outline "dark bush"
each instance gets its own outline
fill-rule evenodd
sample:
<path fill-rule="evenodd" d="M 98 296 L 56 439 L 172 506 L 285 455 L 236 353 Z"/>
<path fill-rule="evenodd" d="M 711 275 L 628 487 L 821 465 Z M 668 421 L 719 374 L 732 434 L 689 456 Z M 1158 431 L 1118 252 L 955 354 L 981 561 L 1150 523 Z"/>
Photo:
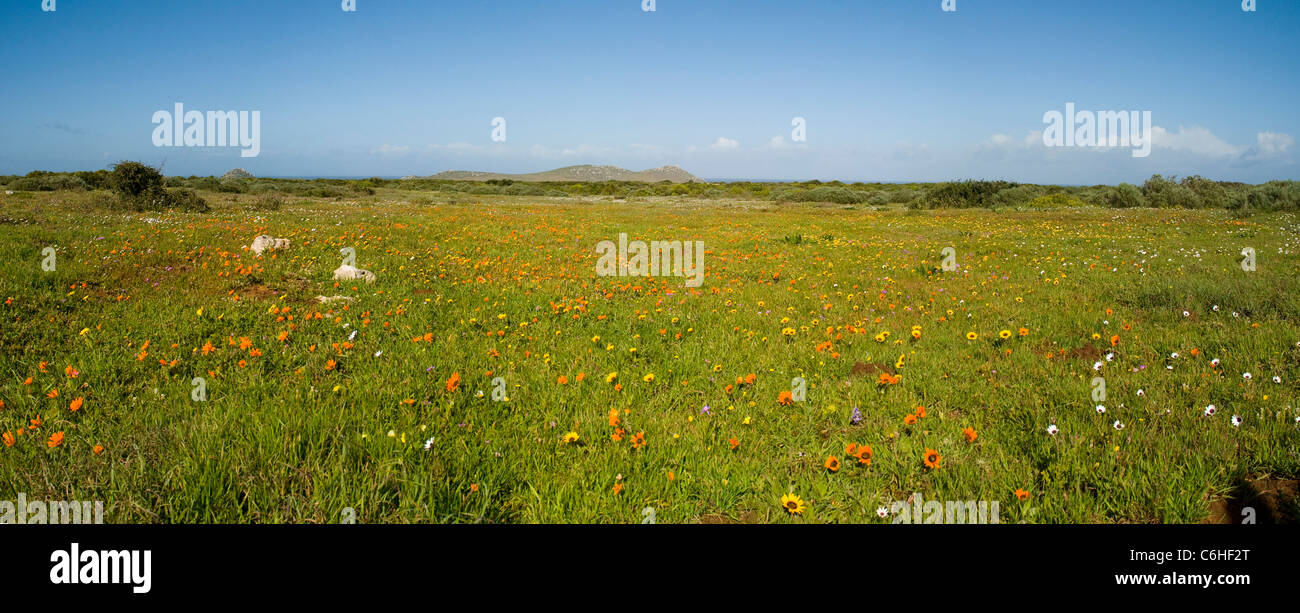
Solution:
<path fill-rule="evenodd" d="M 927 208 L 955 208 L 990 207 L 998 203 L 993 199 L 1001 190 L 1017 187 L 1018 184 L 1006 181 L 987 181 L 967 180 L 969 181 L 940 183 L 928 189 L 921 205 Z"/>
<path fill-rule="evenodd" d="M 1127 183 L 1123 183 L 1113 188 L 1108 188 L 1105 198 L 1106 205 L 1115 208 L 1126 208 L 1141 207 L 1145 204 L 1141 190 L 1137 186 Z"/>
<path fill-rule="evenodd" d="M 123 161 L 115 165 L 108 179 L 108 183 L 110 187 L 124 197 L 137 198 L 151 192 L 151 197 L 157 197 L 163 188 L 163 176 L 158 170 L 144 164 L 132 161 Z"/>

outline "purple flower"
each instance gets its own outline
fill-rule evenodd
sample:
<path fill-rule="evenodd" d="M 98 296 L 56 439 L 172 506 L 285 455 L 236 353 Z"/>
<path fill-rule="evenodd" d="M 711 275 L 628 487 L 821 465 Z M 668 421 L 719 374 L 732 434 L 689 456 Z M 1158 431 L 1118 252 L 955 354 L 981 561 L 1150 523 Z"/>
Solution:
<path fill-rule="evenodd" d="M 855 406 L 853 409 L 850 421 L 851 425 L 858 425 L 862 420 L 862 415 L 858 407 Z"/>
<path fill-rule="evenodd" d="M 700 415 L 711 415 L 710 411 L 710 407 L 708 405 L 704 405 L 702 409 L 700 411 Z"/>

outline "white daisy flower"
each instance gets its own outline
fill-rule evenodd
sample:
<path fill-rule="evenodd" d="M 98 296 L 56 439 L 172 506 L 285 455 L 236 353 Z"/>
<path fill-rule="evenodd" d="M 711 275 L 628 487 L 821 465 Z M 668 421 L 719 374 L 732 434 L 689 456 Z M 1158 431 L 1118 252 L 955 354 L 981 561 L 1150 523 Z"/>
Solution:
<path fill-rule="evenodd" d="M 1230 423 L 1235 427 L 1239 427 L 1243 422 L 1242 418 L 1237 415 L 1233 415 L 1230 420 Z"/>
<path fill-rule="evenodd" d="M 1214 312 L 1218 312 L 1219 311 L 1219 307 L 1218 305 L 1214 305 L 1212 308 L 1212 309 Z"/>
<path fill-rule="evenodd" d="M 1207 406 L 1204 410 L 1204 416 L 1213 416 L 1217 410 L 1216 406 L 1212 404 Z"/>
<path fill-rule="evenodd" d="M 1117 420 L 1112 424 L 1112 425 L 1115 430 L 1121 430 L 1125 427 L 1124 426 L 1121 421 Z"/>
<path fill-rule="evenodd" d="M 1100 404 L 1096 406 L 1096 412 L 1099 414 L 1104 414 L 1106 411 L 1106 407 Z"/>
<path fill-rule="evenodd" d="M 888 516 L 888 510 L 883 506 L 877 508 L 876 513 L 880 518 L 884 518 Z"/>
<path fill-rule="evenodd" d="M 1217 358 L 1211 360 L 1211 365 L 1216 368 L 1220 365 L 1221 361 Z"/>
<path fill-rule="evenodd" d="M 1099 371 L 1102 367 L 1103 366 L 1103 362 L 1097 361 L 1099 362 L 1095 362 L 1093 367 L 1094 369 Z"/>
<path fill-rule="evenodd" d="M 1176 359 L 1180 357 L 1180 355 L 1178 352 L 1174 352 L 1169 356 L 1173 359 Z"/>
<path fill-rule="evenodd" d="M 1280 384 L 1281 380 L 1280 376 L 1275 376 L 1271 378 L 1275 384 Z"/>
<path fill-rule="evenodd" d="M 1137 389 L 1136 395 L 1140 397 L 1144 397 L 1145 393 L 1143 389 L 1139 389 L 1138 391 Z"/>
<path fill-rule="evenodd" d="M 1250 372 L 1246 372 L 1242 374 L 1244 380 L 1250 380 L 1252 379 L 1252 375 Z"/>
<path fill-rule="evenodd" d="M 348 339 L 350 341 L 354 339 L 358 332 L 358 330 L 353 330 L 349 336 Z"/>
<path fill-rule="evenodd" d="M 1047 429 L 1048 434 L 1054 436 L 1059 432 L 1058 427 L 1054 424 L 1050 424 Z M 1296 419 L 1300 422 L 1300 417 Z"/>
<path fill-rule="evenodd" d="M 1105 356 L 1105 360 L 1108 362 L 1113 361 L 1115 354 L 1113 353 L 1109 353 Z"/>
<path fill-rule="evenodd" d="M 424 446 L 424 450 L 429 451 L 432 447 L 433 443 L 435 439 L 432 437 L 425 442 Z"/>
<path fill-rule="evenodd" d="M 1190 315 L 1191 314 L 1187 311 L 1185 309 L 1182 313 L 1184 317 L 1189 317 Z"/>

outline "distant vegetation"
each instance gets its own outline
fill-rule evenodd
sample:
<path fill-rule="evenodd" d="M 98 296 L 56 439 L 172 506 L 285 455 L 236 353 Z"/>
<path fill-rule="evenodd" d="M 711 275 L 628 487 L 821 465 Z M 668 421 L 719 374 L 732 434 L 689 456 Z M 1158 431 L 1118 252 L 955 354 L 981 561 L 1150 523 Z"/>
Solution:
<path fill-rule="evenodd" d="M 341 199 L 375 195 L 379 189 L 473 195 L 497 195 L 547 197 L 603 196 L 630 200 L 657 197 L 835 203 L 850 206 L 905 205 L 912 209 L 1110 207 L 1115 208 L 1223 208 L 1243 213 L 1278 210 L 1300 210 L 1300 181 L 1273 181 L 1258 185 L 1210 180 L 1199 176 L 1179 178 L 1154 175 L 1140 186 L 1125 183 L 1115 186 L 1060 186 L 977 180 L 920 184 L 813 182 L 650 183 L 623 181 L 531 183 L 506 179 L 467 181 L 420 178 L 394 179 L 371 178 L 362 180 L 187 177 L 164 177 L 156 170 L 136 162 L 124 162 L 109 170 L 57 173 L 36 170 L 24 176 L 0 176 L 0 184 L 10 191 L 82 191 L 111 190 L 117 198 L 98 198 L 106 206 L 139 210 L 171 209 L 205 211 L 208 207 L 197 192 L 247 194 L 272 197 L 256 199 L 255 208 L 277 208 L 286 196 Z"/>

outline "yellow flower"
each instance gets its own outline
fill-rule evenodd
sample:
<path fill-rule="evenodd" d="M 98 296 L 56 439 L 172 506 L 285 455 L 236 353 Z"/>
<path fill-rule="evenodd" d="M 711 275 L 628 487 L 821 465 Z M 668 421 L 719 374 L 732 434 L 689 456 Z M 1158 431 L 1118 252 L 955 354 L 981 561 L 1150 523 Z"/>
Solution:
<path fill-rule="evenodd" d="M 579 440 L 579 436 L 577 432 L 571 431 L 564 435 L 563 440 L 564 444 L 570 444 L 575 442 Z"/>
<path fill-rule="evenodd" d="M 968 332 L 966 335 L 967 340 L 976 340 L 978 337 L 977 333 L 973 332 Z"/>
<path fill-rule="evenodd" d="M 605 378 L 605 383 L 612 383 L 617 379 L 618 373 L 616 370 L 607 374 Z"/>
<path fill-rule="evenodd" d="M 1009 338 L 1012 336 L 1012 332 L 1005 329 L 999 332 L 999 337 L 1004 340 Z"/>
<path fill-rule="evenodd" d="M 643 381 L 647 383 L 653 382 L 655 379 L 655 375 L 652 373 L 648 373 L 643 376 Z"/>
<path fill-rule="evenodd" d="M 782 506 L 789 514 L 802 514 L 806 507 L 801 499 L 797 496 L 791 493 L 782 496 L 781 501 Z"/>

